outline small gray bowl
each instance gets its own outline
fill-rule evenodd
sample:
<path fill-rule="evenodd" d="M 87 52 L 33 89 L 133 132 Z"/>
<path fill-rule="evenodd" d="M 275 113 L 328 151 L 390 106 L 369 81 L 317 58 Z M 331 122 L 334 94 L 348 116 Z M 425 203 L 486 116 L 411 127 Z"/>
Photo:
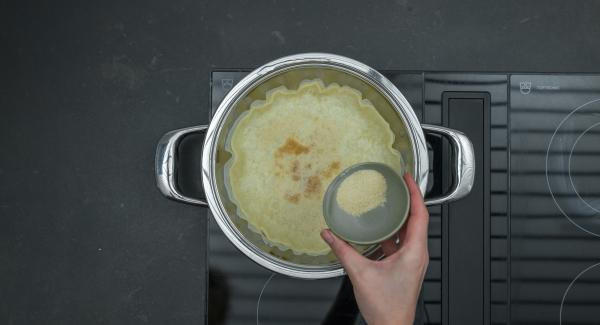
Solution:
<path fill-rule="evenodd" d="M 410 196 L 408 188 L 403 178 L 385 164 L 372 162 L 367 162 L 354 165 L 344 170 L 331 182 L 324 196 L 323 207 L 324 218 L 329 228 L 339 237 L 349 242 L 362 245 L 368 245 L 380 242 L 393 236 L 403 225 L 407 218 L 410 207 Z M 386 202 L 381 206 L 375 208 L 359 216 L 350 215 L 338 206 L 336 197 L 339 186 L 347 177 L 360 170 L 373 170 L 382 174 L 387 182 Z"/>

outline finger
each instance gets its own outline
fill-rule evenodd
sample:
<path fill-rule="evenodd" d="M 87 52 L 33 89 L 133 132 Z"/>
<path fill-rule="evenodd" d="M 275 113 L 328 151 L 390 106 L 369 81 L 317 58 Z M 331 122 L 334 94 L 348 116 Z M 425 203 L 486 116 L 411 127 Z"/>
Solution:
<path fill-rule="evenodd" d="M 424 245 L 426 248 L 427 242 L 429 215 L 428 211 L 424 203 L 423 197 L 419 188 L 409 173 L 405 173 L 404 177 L 410 193 L 410 215 L 406 227 L 406 234 L 403 242 L 408 245 Z"/>
<path fill-rule="evenodd" d="M 406 183 L 409 190 L 410 196 L 410 204 L 411 202 L 410 211 L 411 214 L 423 214 L 428 213 L 427 207 L 424 202 L 423 196 L 420 189 L 418 185 L 414 180 L 410 173 L 405 173 L 403 177 Z"/>
<path fill-rule="evenodd" d="M 321 230 L 321 235 L 323 239 L 331 248 L 333 252 L 337 257 L 344 268 L 351 277 L 355 271 L 368 260 L 359 253 L 351 246 L 343 240 L 339 238 L 328 229 Z"/>
<path fill-rule="evenodd" d="M 393 255 L 398 249 L 398 245 L 396 243 L 397 239 L 398 241 L 398 237 L 399 236 L 395 235 L 390 238 L 385 240 L 381 243 L 382 250 L 386 257 Z"/>
<path fill-rule="evenodd" d="M 404 224 L 398 232 L 398 238 L 399 242 L 398 246 L 402 246 L 404 242 L 406 235 L 406 229 L 408 228 Z"/>
<path fill-rule="evenodd" d="M 392 256 L 395 252 L 399 250 L 402 246 L 405 240 L 406 234 L 406 229 L 407 229 L 406 225 L 403 225 L 397 233 L 396 236 L 393 237 L 393 241 L 389 239 L 381 243 L 382 247 L 382 249 L 386 257 Z"/>

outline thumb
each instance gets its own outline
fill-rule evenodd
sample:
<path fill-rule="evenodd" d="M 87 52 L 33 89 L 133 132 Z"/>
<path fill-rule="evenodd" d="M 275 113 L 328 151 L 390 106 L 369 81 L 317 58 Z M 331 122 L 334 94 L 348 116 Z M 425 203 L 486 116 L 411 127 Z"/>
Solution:
<path fill-rule="evenodd" d="M 368 260 L 359 253 L 351 246 L 343 240 L 339 238 L 328 229 L 321 230 L 321 235 L 323 239 L 331 248 L 333 252 L 337 257 L 346 271 L 349 275 L 353 275 L 354 271 L 356 270 Z"/>

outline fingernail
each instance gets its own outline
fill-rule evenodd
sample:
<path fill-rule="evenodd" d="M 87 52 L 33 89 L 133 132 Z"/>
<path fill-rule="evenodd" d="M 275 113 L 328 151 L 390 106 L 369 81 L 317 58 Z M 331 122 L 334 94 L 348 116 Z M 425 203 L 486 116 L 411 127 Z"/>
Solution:
<path fill-rule="evenodd" d="M 333 244 L 334 240 L 334 238 L 330 232 L 331 231 L 324 229 L 321 233 L 322 238 L 329 244 Z"/>

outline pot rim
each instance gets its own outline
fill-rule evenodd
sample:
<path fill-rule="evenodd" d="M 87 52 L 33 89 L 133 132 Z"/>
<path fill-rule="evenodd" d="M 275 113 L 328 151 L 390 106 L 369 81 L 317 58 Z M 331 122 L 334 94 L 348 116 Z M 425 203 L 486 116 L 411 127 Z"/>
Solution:
<path fill-rule="evenodd" d="M 217 190 L 215 174 L 216 144 L 222 130 L 222 126 L 232 108 L 257 85 L 278 74 L 289 70 L 304 67 L 319 67 L 340 70 L 360 79 L 372 86 L 388 100 L 399 114 L 407 128 L 412 145 L 414 166 L 414 177 L 422 192 L 426 190 L 429 163 L 424 133 L 413 109 L 401 92 L 385 77 L 376 70 L 358 61 L 342 56 L 325 53 L 303 53 L 280 58 L 265 64 L 250 73 L 232 88 L 222 101 L 212 119 L 207 131 L 202 153 L 202 181 L 207 201 L 215 220 L 223 232 L 234 245 L 244 254 L 258 264 L 272 271 L 296 278 L 313 279 L 321 279 L 339 276 L 345 274 L 341 264 L 337 263 L 327 266 L 308 266 L 282 261 L 264 252 L 244 237 L 230 220 Z"/>

